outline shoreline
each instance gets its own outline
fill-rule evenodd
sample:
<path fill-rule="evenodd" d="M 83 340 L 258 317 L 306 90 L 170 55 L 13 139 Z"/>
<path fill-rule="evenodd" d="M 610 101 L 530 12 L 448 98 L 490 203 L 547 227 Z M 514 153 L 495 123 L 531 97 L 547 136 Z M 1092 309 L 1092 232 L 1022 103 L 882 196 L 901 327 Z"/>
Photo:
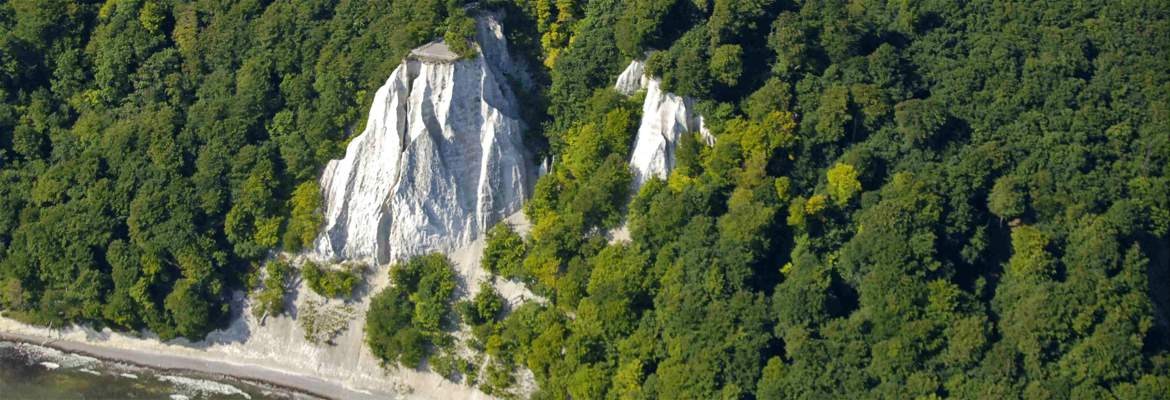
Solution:
<path fill-rule="evenodd" d="M 391 393 L 379 394 L 354 390 L 338 383 L 311 376 L 303 375 L 252 364 L 240 364 L 172 354 L 161 354 L 143 350 L 125 349 L 67 339 L 4 331 L 0 331 L 0 340 L 40 346 L 94 358 L 104 361 L 122 363 L 153 369 L 165 372 L 194 373 L 227 380 L 236 380 L 269 386 L 292 393 L 324 399 L 382 399 L 395 396 Z"/>
<path fill-rule="evenodd" d="M 55 345 L 56 339 L 45 342 L 38 342 L 22 336 L 18 336 L 5 332 L 0 332 L 0 342 L 17 343 L 57 350 L 69 354 L 92 358 L 108 363 L 128 365 L 137 368 L 142 368 L 164 373 L 170 373 L 186 375 L 192 375 L 198 378 L 206 378 L 233 383 L 239 382 L 251 385 L 276 389 L 290 394 L 330 400 L 339 400 L 323 394 L 311 392 L 304 389 L 264 380 L 260 380 L 231 375 L 220 372 L 214 372 L 183 368 L 169 368 L 144 364 L 135 359 L 110 358 L 83 350 L 76 350 L 66 346 Z"/>
<path fill-rule="evenodd" d="M 372 294 L 389 284 L 388 268 L 377 267 L 366 281 L 368 288 L 351 303 L 357 313 L 331 345 L 325 346 L 305 341 L 303 329 L 296 319 L 298 309 L 304 302 L 319 298 L 302 281 L 285 295 L 289 313 L 270 317 L 263 324 L 255 319 L 242 292 L 233 293 L 233 313 L 230 323 L 211 332 L 205 338 L 195 341 L 181 338 L 163 341 L 147 332 L 119 332 L 112 329 L 73 324 L 55 328 L 31 325 L 6 317 L 0 311 L 0 339 L 37 345 L 105 360 L 119 362 L 161 370 L 185 371 L 259 383 L 305 395 L 331 399 L 455 399 L 478 400 L 495 399 L 472 386 L 450 381 L 432 372 L 396 366 L 387 367 L 371 354 L 364 339 L 364 313 Z M 461 281 L 465 296 L 473 296 L 480 282 L 488 281 L 488 274 L 479 266 L 484 244 L 482 238 L 447 253 Z M 513 306 L 528 301 L 544 301 L 519 284 L 505 281 L 496 283 L 496 288 Z M 521 233 L 530 228 L 522 213 L 518 212 L 505 219 Z"/>

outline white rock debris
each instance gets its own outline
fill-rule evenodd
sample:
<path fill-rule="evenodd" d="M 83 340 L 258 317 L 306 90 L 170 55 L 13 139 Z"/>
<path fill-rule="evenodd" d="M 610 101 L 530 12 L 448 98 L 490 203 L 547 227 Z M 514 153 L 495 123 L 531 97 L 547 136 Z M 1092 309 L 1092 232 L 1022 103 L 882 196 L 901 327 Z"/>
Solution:
<path fill-rule="evenodd" d="M 326 260 L 358 260 L 380 264 L 433 251 L 449 252 L 476 239 L 496 222 L 520 209 L 536 177 L 536 167 L 522 140 L 524 128 L 515 98 L 507 83 L 509 77 L 518 70 L 507 50 L 503 30 L 496 17 L 490 14 L 477 19 L 477 43 L 481 56 L 460 60 L 439 41 L 415 50 L 394 72 L 376 93 L 365 130 L 348 144 L 344 159 L 329 162 L 320 181 L 325 208 L 325 229 L 316 241 L 313 257 Z"/>
<path fill-rule="evenodd" d="M 675 165 L 675 151 L 678 141 L 682 134 L 690 132 L 699 132 L 704 141 L 709 145 L 713 145 L 715 139 L 706 128 L 702 118 L 695 109 L 694 100 L 663 91 L 659 79 L 650 77 L 646 74 L 644 61 L 634 60 L 619 76 L 615 85 L 616 90 L 626 95 L 631 95 L 639 90 L 646 90 L 641 119 L 630 164 L 634 177 L 635 191 L 653 177 L 666 178 Z"/>

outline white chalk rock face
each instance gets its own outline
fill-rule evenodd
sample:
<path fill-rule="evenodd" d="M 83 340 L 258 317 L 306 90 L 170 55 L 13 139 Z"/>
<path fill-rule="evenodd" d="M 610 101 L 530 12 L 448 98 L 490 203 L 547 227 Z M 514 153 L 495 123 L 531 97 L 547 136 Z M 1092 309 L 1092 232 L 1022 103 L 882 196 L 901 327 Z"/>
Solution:
<path fill-rule="evenodd" d="M 365 130 L 348 144 L 344 159 L 329 162 L 320 181 L 325 207 L 325 227 L 315 244 L 314 258 L 360 260 L 379 264 L 434 251 L 449 252 L 476 239 L 496 222 L 520 209 L 534 181 L 536 169 L 522 141 L 524 126 L 505 74 L 516 73 L 498 18 L 490 14 L 477 19 L 477 43 L 481 56 L 460 60 L 439 41 L 414 50 L 376 93 Z"/>
<path fill-rule="evenodd" d="M 649 79 L 645 72 L 645 63 L 639 60 L 634 60 L 619 76 L 616 83 L 615 88 L 618 92 L 624 95 L 629 96 L 640 90 L 645 89 L 649 83 Z"/>
<path fill-rule="evenodd" d="M 699 132 L 704 141 L 709 145 L 714 144 L 714 139 L 705 127 L 702 117 L 694 110 L 694 100 L 663 91 L 659 79 L 646 76 L 644 62 L 634 60 L 618 78 L 615 89 L 628 96 L 642 89 L 646 90 L 641 119 L 630 164 L 634 177 L 635 190 L 654 177 L 666 179 L 675 164 L 675 151 L 678 141 L 682 134 L 690 132 Z"/>

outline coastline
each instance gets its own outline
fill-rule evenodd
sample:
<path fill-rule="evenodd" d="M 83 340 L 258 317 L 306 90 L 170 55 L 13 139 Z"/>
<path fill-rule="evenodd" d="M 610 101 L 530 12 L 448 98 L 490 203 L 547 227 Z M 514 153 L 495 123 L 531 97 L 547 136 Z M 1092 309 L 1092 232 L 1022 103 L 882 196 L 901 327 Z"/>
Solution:
<path fill-rule="evenodd" d="M 316 397 L 335 399 L 451 399 L 484 400 L 494 398 L 472 387 L 449 381 L 435 373 L 400 367 L 385 368 L 369 351 L 364 340 L 364 319 L 355 317 L 349 321 L 349 326 L 327 346 L 307 342 L 295 316 L 299 307 L 309 299 L 326 301 L 307 288 L 307 282 L 292 287 L 286 298 L 289 313 L 268 317 L 265 322 L 256 321 L 242 292 L 234 294 L 231 322 L 196 342 L 181 338 L 164 341 L 149 333 L 136 334 L 76 325 L 52 328 L 31 325 L 0 315 L 0 340 L 27 343 L 106 360 L 164 370 L 187 371 L 261 383 Z M 491 278 L 480 266 L 484 243 L 482 238 L 447 253 L 459 275 L 464 296 L 474 296 L 479 283 Z M 388 268 L 380 266 L 374 268 L 360 294 L 349 303 L 355 308 L 355 315 L 363 315 L 372 294 L 389 284 Z M 495 281 L 496 288 L 514 307 L 526 301 L 545 301 L 527 290 L 523 285 L 509 281 Z M 519 232 L 527 232 L 530 226 L 520 211 L 505 219 Z M 533 386 L 529 379 L 522 379 L 524 387 Z"/>
<path fill-rule="evenodd" d="M 0 341 L 16 342 L 45 347 L 98 359 L 154 369 L 163 372 L 190 372 L 241 381 L 258 383 L 294 393 L 324 399 L 384 399 L 394 394 L 365 392 L 350 389 L 337 383 L 311 376 L 295 374 L 258 365 L 240 364 L 169 354 L 164 354 L 132 349 L 125 349 L 39 335 L 10 332 L 6 330 L 0 330 Z M 9 319 L 0 317 L 3 322 L 0 326 L 14 322 Z"/>
<path fill-rule="evenodd" d="M 363 318 L 353 318 L 346 329 L 328 347 L 305 341 L 303 331 L 295 319 L 296 310 L 301 303 L 316 296 L 302 282 L 289 292 L 290 314 L 269 317 L 266 323 L 256 322 L 242 293 L 236 293 L 233 301 L 239 307 L 228 326 L 211 332 L 203 340 L 193 341 L 181 338 L 164 341 L 149 333 L 127 333 L 75 324 L 57 328 L 34 326 L 0 315 L 0 339 L 48 347 L 67 352 L 83 354 L 97 358 L 164 370 L 181 370 L 258 382 L 314 396 L 335 399 L 458 399 L 477 400 L 494 398 L 472 387 L 452 382 L 431 372 L 399 367 L 386 368 L 370 353 L 364 341 Z M 352 303 L 359 315 L 364 313 L 372 294 L 388 284 L 388 268 L 377 268 L 367 282 L 364 292 Z M 478 267 L 478 257 L 482 252 L 482 240 L 450 254 L 459 269 L 483 274 Z M 466 288 L 475 288 L 483 276 L 464 276 Z M 527 292 L 516 288 L 506 287 L 502 292 Z M 528 296 L 513 293 L 518 302 Z"/>

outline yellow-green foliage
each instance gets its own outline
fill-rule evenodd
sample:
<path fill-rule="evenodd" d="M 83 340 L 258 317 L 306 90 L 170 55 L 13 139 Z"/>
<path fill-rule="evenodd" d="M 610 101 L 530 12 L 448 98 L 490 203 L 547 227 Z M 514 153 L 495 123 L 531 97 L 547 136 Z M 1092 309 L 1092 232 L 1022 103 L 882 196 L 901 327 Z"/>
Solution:
<path fill-rule="evenodd" d="M 295 252 L 311 245 L 323 220 L 320 209 L 322 201 L 319 187 L 315 181 L 309 181 L 298 185 L 289 201 L 290 215 L 283 239 L 284 250 Z"/>
<path fill-rule="evenodd" d="M 143 27 L 147 31 L 153 33 L 158 33 L 169 12 L 165 6 L 153 0 L 147 0 L 139 11 L 139 20 Z"/>
<path fill-rule="evenodd" d="M 538 30 L 541 34 L 540 43 L 545 55 L 544 65 L 551 69 L 556 64 L 559 54 L 572 43 L 574 26 L 577 19 L 577 2 L 573 0 L 532 0 L 536 5 L 537 10 Z"/>
<path fill-rule="evenodd" d="M 348 263 L 333 267 L 323 267 L 311 261 L 307 261 L 301 268 L 303 277 L 310 288 L 315 292 L 325 297 L 342 298 L 350 298 L 363 277 L 366 270 L 366 265 L 358 263 Z"/>
<path fill-rule="evenodd" d="M 292 268 L 286 260 L 278 259 L 267 262 L 264 268 L 263 287 L 254 297 L 252 309 L 253 315 L 258 319 L 262 320 L 268 316 L 281 315 L 284 311 L 284 298 L 286 294 L 288 282 L 293 272 Z"/>
<path fill-rule="evenodd" d="M 828 190 L 829 194 L 839 207 L 845 206 L 861 189 L 861 185 L 858 179 L 858 173 L 852 165 L 843 163 L 838 163 L 827 171 Z"/>
<path fill-rule="evenodd" d="M 774 187 L 776 191 L 776 195 L 780 202 L 787 202 L 791 195 L 791 180 L 787 177 L 780 177 L 774 180 Z"/>
<path fill-rule="evenodd" d="M 827 197 L 821 194 L 817 194 L 810 197 L 804 205 L 804 213 L 810 216 L 814 216 L 818 214 L 827 207 Z"/>
<path fill-rule="evenodd" d="M 766 114 L 759 120 L 750 120 L 738 119 L 728 125 L 725 129 L 726 133 L 720 137 L 727 136 L 732 140 L 737 140 L 742 147 L 745 158 L 768 160 L 776 150 L 789 148 L 797 143 L 797 138 L 795 131 L 797 126 L 794 115 L 788 112 L 774 111 Z"/>
<path fill-rule="evenodd" d="M 1048 277 L 1054 272 L 1055 258 L 1048 252 L 1049 238 L 1044 232 L 1033 226 L 1024 225 L 1013 228 L 1011 233 L 1012 249 L 1012 255 L 1008 263 L 1008 272 L 1014 276 L 1025 279 L 1043 279 Z"/>

